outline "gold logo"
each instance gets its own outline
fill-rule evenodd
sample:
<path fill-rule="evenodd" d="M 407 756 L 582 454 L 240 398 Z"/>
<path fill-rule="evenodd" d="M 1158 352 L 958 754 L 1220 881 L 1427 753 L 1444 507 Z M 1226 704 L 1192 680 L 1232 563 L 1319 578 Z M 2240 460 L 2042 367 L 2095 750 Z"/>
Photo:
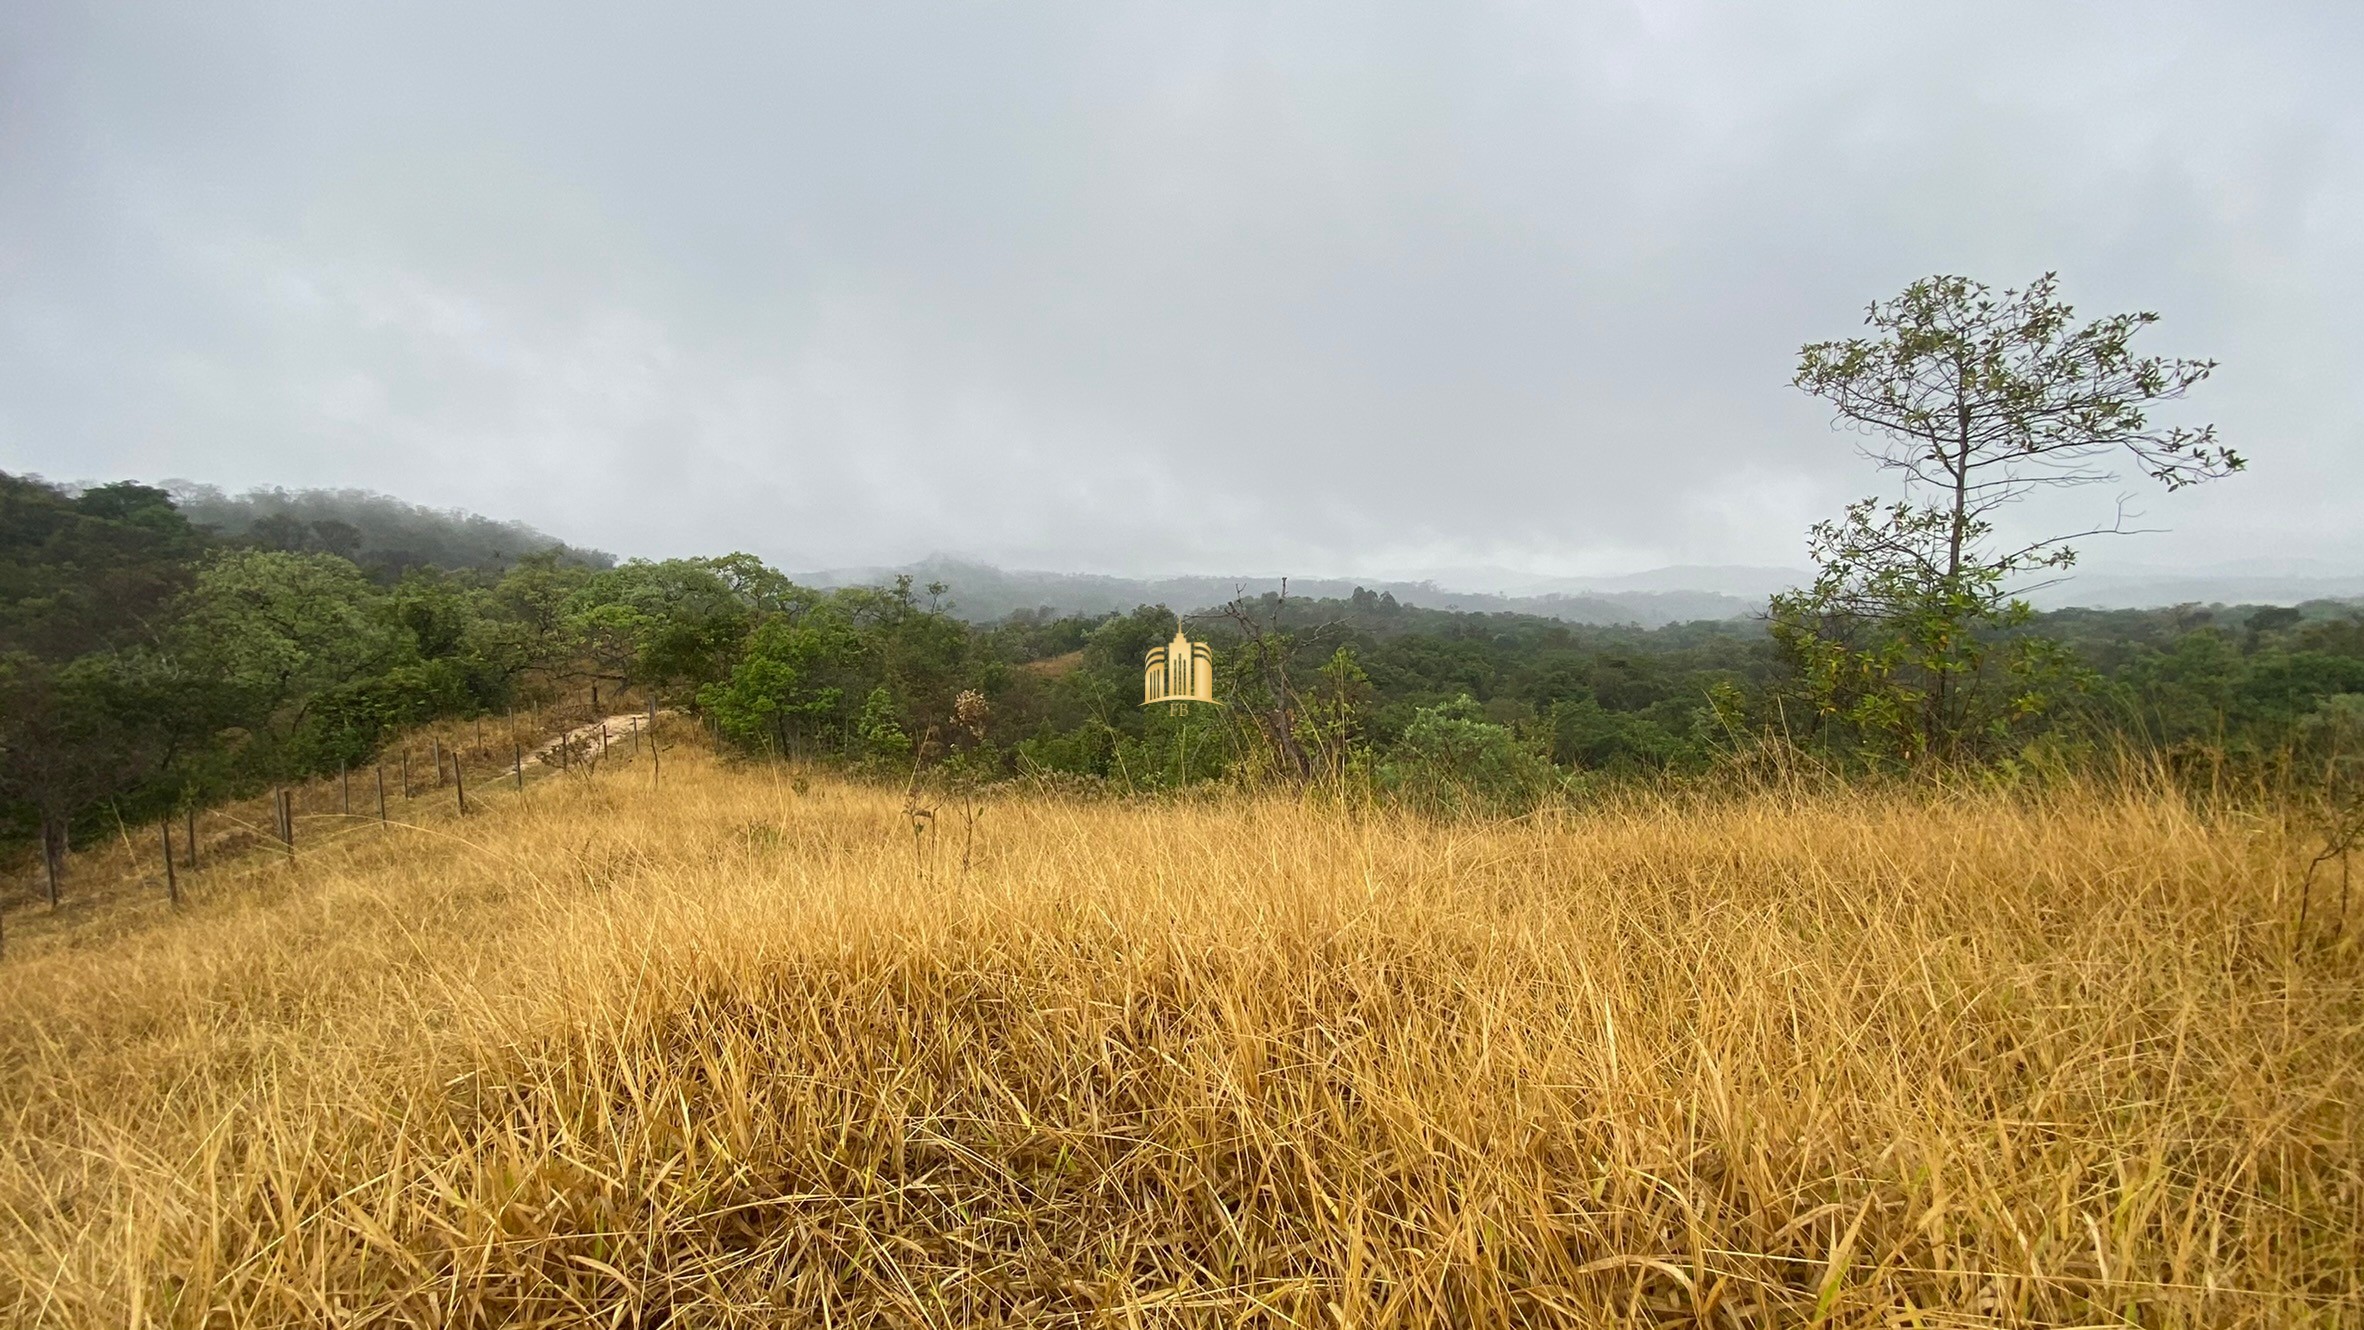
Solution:
<path fill-rule="evenodd" d="M 1209 645 L 1192 641 L 1178 628 L 1174 637 L 1167 645 L 1150 649 L 1146 654 L 1144 677 L 1144 706 L 1165 702 L 1174 703 L 1176 712 L 1185 709 L 1184 704 L 1197 703 L 1220 706 L 1213 695 L 1213 655 Z"/>

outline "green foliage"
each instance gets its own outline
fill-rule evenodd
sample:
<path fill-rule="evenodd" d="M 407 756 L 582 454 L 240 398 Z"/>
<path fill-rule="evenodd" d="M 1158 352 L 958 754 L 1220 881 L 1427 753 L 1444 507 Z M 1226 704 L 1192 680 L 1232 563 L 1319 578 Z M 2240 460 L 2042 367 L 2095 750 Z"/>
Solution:
<path fill-rule="evenodd" d="M 1866 315 L 1876 335 L 1804 346 L 1793 384 L 1832 403 L 1839 423 L 1874 437 L 1869 455 L 1903 480 L 1902 499 L 1863 499 L 1809 534 L 1817 575 L 1810 588 L 1772 598 L 1775 637 L 1796 680 L 1792 691 L 1811 730 L 1871 756 L 1907 760 L 1991 757 L 2007 750 L 2081 682 L 2065 653 L 2024 632 L 2033 613 L 2019 597 L 2027 578 L 2071 566 L 2077 538 L 2118 529 L 2118 525 L 1998 543 L 1994 515 L 2037 491 L 2112 482 L 2107 459 L 2120 454 L 2172 490 L 2242 470 L 2244 459 L 2216 443 L 2213 427 L 2155 427 L 2148 412 L 2209 377 L 2214 362 L 2136 356 L 2130 338 L 2158 316 L 2122 313 L 2079 325 L 2048 273 L 2023 289 L 2000 292 L 1965 278 L 1942 276 L 1917 281 Z"/>
<path fill-rule="evenodd" d="M 1310 757 L 1316 777 L 1342 788 L 1363 765 L 1357 758 L 1367 751 L 1367 732 L 1374 690 L 1351 645 L 1340 645 L 1319 669 L 1315 683 L 1294 719 L 1297 740 Z"/>
<path fill-rule="evenodd" d="M 1558 775 L 1546 756 L 1504 726 L 1488 721 L 1478 701 L 1465 695 L 1438 705 L 1419 709 L 1398 742 L 1376 768 L 1380 785 L 1419 805 L 1452 814 L 1499 814 L 1525 812 L 1557 787 Z"/>
<path fill-rule="evenodd" d="M 129 483 L 97 487 L 73 496 L 37 480 L 0 473 L 0 651 L 21 651 L 49 661 L 138 642 L 191 581 L 194 560 L 204 546 L 203 537 L 174 511 L 164 491 Z"/>
<path fill-rule="evenodd" d="M 612 566 L 614 558 L 599 551 L 573 548 L 522 523 L 496 521 L 466 512 L 435 510 L 366 491 L 258 489 L 233 497 L 209 485 L 178 486 L 173 497 L 191 522 L 210 528 L 228 541 L 287 552 L 332 554 L 358 564 L 374 581 L 391 582 L 413 568 L 499 572 L 536 557 L 583 569 Z"/>
<path fill-rule="evenodd" d="M 1014 768 L 1019 775 L 1057 774 L 1073 776 L 1107 777 L 1115 764 L 1118 748 L 1127 738 L 1109 725 L 1094 723 L 1071 729 L 1058 729 L 1047 725 L 1039 732 L 1017 741 Z M 1158 765 L 1153 761 L 1144 761 L 1143 766 Z"/>
<path fill-rule="evenodd" d="M 693 687 L 725 678 L 752 625 L 757 608 L 742 591 L 740 555 L 727 560 L 683 559 L 655 562 L 636 560 L 594 575 L 565 603 L 564 622 L 594 674 L 621 687 L 639 684 Z"/>
<path fill-rule="evenodd" d="M 1851 505 L 1842 521 L 1815 526 L 1809 547 L 1819 570 L 1812 586 L 1771 599 L 1772 635 L 1795 674 L 1790 695 L 1803 703 L 1812 727 L 1872 754 L 1911 761 L 1933 756 L 1982 757 L 2008 751 L 2085 682 L 2085 675 L 2058 646 L 2025 631 L 2035 616 L 2031 606 L 2006 594 L 2009 562 L 1964 558 L 1952 572 L 1944 574 L 1946 547 L 1958 529 L 1974 547 L 1990 530 L 1982 519 L 1958 526 L 1941 510 L 1898 503 L 1882 509 L 1869 501 Z"/>
<path fill-rule="evenodd" d="M 875 763 L 898 763 L 908 759 L 912 751 L 912 740 L 902 725 L 893 693 L 883 684 L 872 689 L 863 704 L 854 731 L 862 758 Z"/>
<path fill-rule="evenodd" d="M 862 639 L 842 612 L 831 606 L 808 611 L 800 620 L 771 619 L 755 632 L 726 683 L 708 685 L 699 692 L 700 705 L 714 715 L 725 737 L 746 748 L 785 756 L 801 753 L 807 741 L 843 731 L 843 702 L 864 658 Z"/>
<path fill-rule="evenodd" d="M 216 677 L 240 700 L 246 724 L 255 731 L 282 736 L 300 722 L 313 700 L 392 663 L 398 646 L 393 605 L 349 562 L 338 557 L 254 550 L 224 550 L 212 556 L 200 568 L 171 642 L 181 656 Z"/>
<path fill-rule="evenodd" d="M 2154 427 L 2149 413 L 2157 404 L 2177 399 L 2214 372 L 2216 362 L 2135 355 L 2131 338 L 2160 317 L 2147 311 L 2108 316 L 2079 325 L 2072 307 L 2057 298 L 2057 274 L 2045 273 L 2023 288 L 1999 292 L 1966 277 L 1939 275 L 1913 282 L 1898 297 L 1871 305 L 1865 321 L 1878 335 L 1803 346 L 1793 385 L 1831 402 L 1843 422 L 1904 447 L 1875 455 L 1882 463 L 1949 494 L 1964 473 L 1994 486 L 1967 499 L 1973 514 L 1991 513 L 2037 482 L 2080 484 L 2109 479 L 2088 469 L 2110 453 L 2121 452 L 2171 490 L 2241 470 L 2243 458 L 2216 443 L 2214 427 Z"/>
<path fill-rule="evenodd" d="M 1171 790 L 1220 778 L 1228 768 L 1228 737 L 1221 721 L 1206 708 L 1163 705 L 1141 708 L 1138 727 L 1115 733 L 1107 771 L 1123 788 L 1131 790 Z"/>
<path fill-rule="evenodd" d="M 1934 697 L 1952 755 L 2025 763 L 2121 742 L 2267 765 L 2353 763 L 2364 702 L 2364 613 L 2339 604 L 2036 614 L 2008 598 L 1989 564 L 1970 559 L 1952 580 L 1919 575 L 1954 529 L 1923 506 L 1866 506 L 1831 527 L 1817 584 L 1783 599 L 1773 623 L 1715 622 L 1646 629 L 1411 608 L 1374 594 L 1324 601 L 1269 596 L 1187 624 L 1217 651 L 1220 710 L 1140 706 L 1142 654 L 1172 637 L 1178 617 L 1160 605 L 1102 617 L 1028 613 L 982 629 L 953 619 L 940 595 L 909 583 L 828 591 L 800 587 L 748 554 L 587 568 L 542 554 L 500 573 L 424 568 L 375 579 L 344 556 L 208 539 L 148 486 L 109 486 L 77 493 L 0 475 L 0 584 L 24 594 L 0 606 L 0 840 L 24 840 L 40 821 L 137 817 L 367 760 L 406 727 L 625 682 L 705 713 L 724 742 L 751 754 L 849 762 L 899 781 L 919 765 L 962 791 L 1001 776 L 1038 775 L 1137 791 L 1267 779 L 1379 792 L 1450 815 L 1515 812 L 1583 779 L 1708 771 L 1734 735 L 1812 712 L 1823 736 L 1845 751 L 1876 756 L 1926 753 Z M 1964 527 L 1972 552 L 1986 535 L 1981 518 Z"/>
<path fill-rule="evenodd" d="M 1550 754 L 1555 763 L 1576 769 L 1628 774 L 1664 770 L 1688 764 L 1702 756 L 1687 733 L 1689 726 L 1680 731 L 1649 712 L 1607 710 L 1595 697 L 1587 696 L 1553 702 L 1548 719 Z"/>

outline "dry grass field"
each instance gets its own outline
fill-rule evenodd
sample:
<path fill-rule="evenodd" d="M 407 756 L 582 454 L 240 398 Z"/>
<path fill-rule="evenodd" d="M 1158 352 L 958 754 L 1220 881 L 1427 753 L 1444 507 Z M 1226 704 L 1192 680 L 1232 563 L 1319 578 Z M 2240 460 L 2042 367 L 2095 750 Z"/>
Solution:
<path fill-rule="evenodd" d="M 469 818 L 428 800 L 392 825 L 309 818 L 297 853 L 217 857 L 169 912 L 154 881 L 53 923 L 20 900 L 0 963 L 0 1311 L 21 1325 L 2020 1325 L 2364 1325 L 2364 1008 L 2355 925 L 2293 937 L 2293 893 L 2308 847 L 2280 823 L 2135 791 L 1765 793 L 1719 801 L 1648 800 L 1479 827 L 1257 799 L 1130 805 L 1005 797 L 916 834 L 897 793 L 713 762 L 686 747 L 667 756 L 660 790 L 637 765 L 482 792 Z"/>

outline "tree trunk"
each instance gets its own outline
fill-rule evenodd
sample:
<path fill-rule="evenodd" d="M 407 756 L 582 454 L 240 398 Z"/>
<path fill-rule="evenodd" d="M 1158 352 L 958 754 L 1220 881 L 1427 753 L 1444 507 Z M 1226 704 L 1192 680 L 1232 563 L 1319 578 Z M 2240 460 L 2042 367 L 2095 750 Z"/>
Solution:
<path fill-rule="evenodd" d="M 1964 547 L 1966 542 L 1972 413 L 1968 400 L 1967 370 L 1957 366 L 1956 436 L 1953 461 L 1948 470 L 1952 482 L 1948 537 L 1948 559 L 1943 594 L 1948 598 L 1948 617 L 1957 631 L 1962 627 L 1954 598 L 1960 594 Z M 1952 653 L 1960 648 L 1960 643 L 1949 641 L 1937 660 L 1929 702 L 1924 705 L 1924 756 L 1937 756 L 1953 732 L 1954 688 L 1950 666 Z"/>

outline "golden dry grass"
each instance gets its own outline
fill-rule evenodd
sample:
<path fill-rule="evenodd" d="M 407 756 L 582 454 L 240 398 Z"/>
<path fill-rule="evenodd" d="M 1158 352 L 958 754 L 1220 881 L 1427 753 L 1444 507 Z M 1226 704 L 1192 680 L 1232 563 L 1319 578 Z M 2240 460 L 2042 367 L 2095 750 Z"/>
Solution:
<path fill-rule="evenodd" d="M 1808 1324 L 2332 1325 L 2364 1321 L 2364 1163 L 2357 1138 L 2364 1052 L 2354 930 L 2293 942 L 2290 893 L 2302 847 L 2275 820 L 2203 815 L 2155 793 L 1769 793 L 1717 803 L 1650 800 L 1484 828 L 1259 800 L 1131 806 L 1007 798 L 985 807 L 967 871 L 955 821 L 917 842 L 895 794 L 713 762 L 681 749 L 656 793 L 636 768 L 485 794 L 479 814 L 315 835 L 293 863 L 263 852 L 201 873 L 177 917 L 150 902 L 40 934 L 14 927 L 1 972 L 0 1306 L 20 1324 Z"/>

